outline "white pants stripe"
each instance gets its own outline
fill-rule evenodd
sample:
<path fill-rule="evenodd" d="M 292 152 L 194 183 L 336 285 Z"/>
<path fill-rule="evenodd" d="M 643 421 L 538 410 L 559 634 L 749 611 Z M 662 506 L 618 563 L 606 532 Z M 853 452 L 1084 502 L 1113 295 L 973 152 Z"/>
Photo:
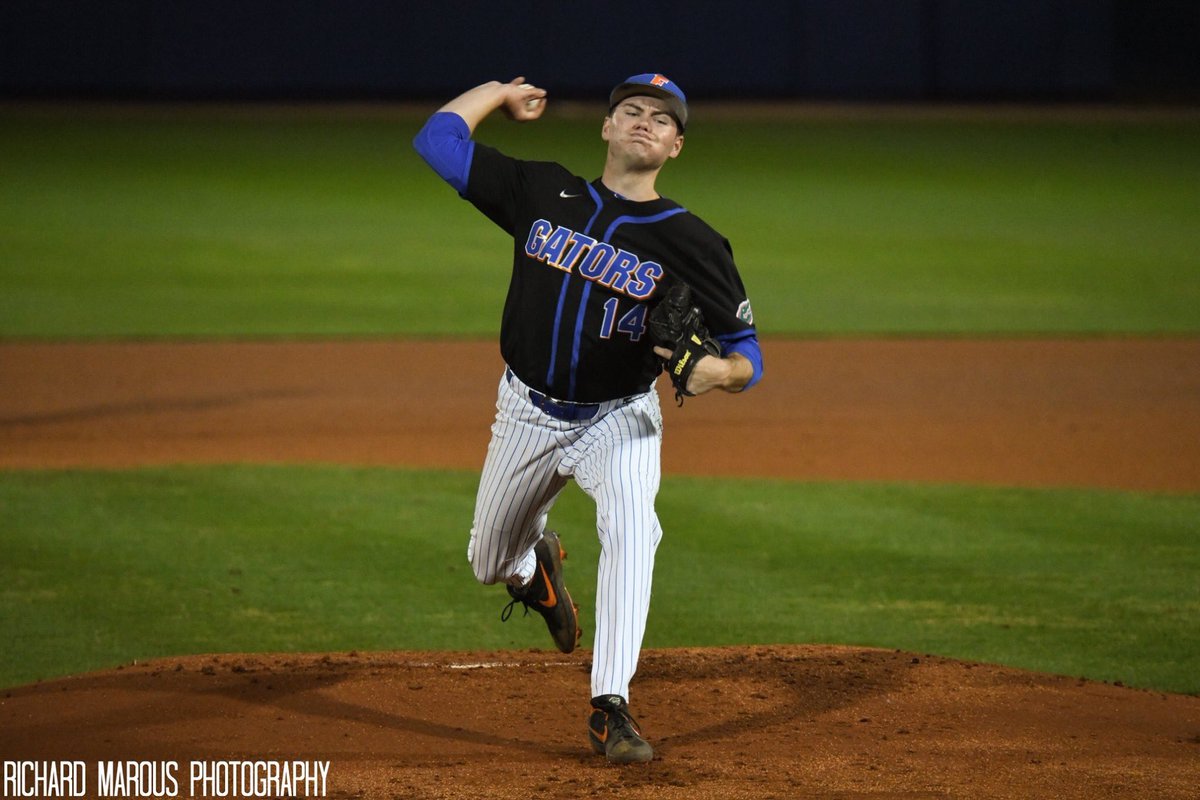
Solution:
<path fill-rule="evenodd" d="M 468 555 L 477 580 L 488 585 L 497 582 L 525 583 L 532 577 L 536 565 L 533 549 L 544 531 L 550 508 L 571 477 L 597 503 L 596 525 L 601 547 L 598 565 L 591 695 L 616 694 L 629 699 L 629 683 L 636 671 L 649 608 L 655 552 L 663 534 L 654 507 L 661 476 L 661 410 L 654 390 L 630 400 L 605 403 L 591 421 L 564 421 L 548 416 L 529 402 L 526 388 L 518 380 L 500 379 L 497 412 L 479 487 Z"/>

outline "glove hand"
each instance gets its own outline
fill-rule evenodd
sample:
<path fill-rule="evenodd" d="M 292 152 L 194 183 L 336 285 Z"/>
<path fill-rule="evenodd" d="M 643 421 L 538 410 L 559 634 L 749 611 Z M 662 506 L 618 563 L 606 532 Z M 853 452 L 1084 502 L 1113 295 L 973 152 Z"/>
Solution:
<path fill-rule="evenodd" d="M 701 395 L 713 389 L 724 387 L 729 381 L 733 366 L 726 359 L 706 353 L 695 364 L 689 376 L 683 393 L 687 396 Z M 667 348 L 655 346 L 653 351 L 665 361 L 670 362 L 674 352 Z"/>
<path fill-rule="evenodd" d="M 664 359 L 667 372 L 676 390 L 676 398 L 682 406 L 682 398 L 707 391 L 720 383 L 714 381 L 722 371 L 721 347 L 708 334 L 700 309 L 692 304 L 690 287 L 683 283 L 676 283 L 668 289 L 666 295 L 651 311 L 649 325 L 655 353 Z M 701 375 L 694 375 L 698 367 Z"/>

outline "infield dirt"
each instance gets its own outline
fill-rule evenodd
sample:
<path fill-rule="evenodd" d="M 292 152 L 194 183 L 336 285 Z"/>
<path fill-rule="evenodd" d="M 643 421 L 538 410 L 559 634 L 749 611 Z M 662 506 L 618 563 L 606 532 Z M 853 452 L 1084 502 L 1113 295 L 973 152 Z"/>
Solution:
<path fill-rule="evenodd" d="M 767 341 L 766 380 L 741 397 L 714 393 L 677 407 L 664 391 L 664 473 L 830 480 L 888 480 L 1181 491 L 1200 491 L 1200 339 Z M 253 462 L 314 462 L 480 469 L 503 365 L 493 342 L 226 342 L 0 343 L 0 468 L 131 466 L 153 464 Z"/>
<path fill-rule="evenodd" d="M 0 758 L 11 759 L 309 759 L 330 761 L 328 796 L 380 798 L 540 797 L 725 798 L 803 797 L 1194 798 L 1200 795 L 1200 699 L 901 652 L 823 645 L 647 651 L 635 682 L 634 710 L 658 750 L 654 763 L 612 768 L 588 750 L 584 730 L 589 652 L 387 653 L 185 656 L 0 691 Z M 902 480 L 1097 487 L 1190 492 L 1200 490 L 1200 339 L 1139 340 L 889 341 L 766 342 L 768 380 L 743 397 L 698 397 L 677 410 L 664 393 L 666 472 L 834 480 Z M 477 469 L 481 462 L 501 366 L 493 344 L 453 342 L 8 343 L 0 343 L 0 468 L 135 466 L 142 464 L 310 461 Z"/>

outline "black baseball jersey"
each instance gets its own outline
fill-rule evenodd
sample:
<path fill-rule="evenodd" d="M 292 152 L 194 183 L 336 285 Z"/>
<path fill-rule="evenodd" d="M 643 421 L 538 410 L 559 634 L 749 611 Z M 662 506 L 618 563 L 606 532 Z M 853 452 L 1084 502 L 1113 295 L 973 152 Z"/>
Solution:
<path fill-rule="evenodd" d="M 599 402 L 646 392 L 661 369 L 661 360 L 654 354 L 647 328 L 648 312 L 674 280 L 687 282 L 713 336 L 727 339 L 754 333 L 749 304 L 727 240 L 685 208 L 666 198 L 643 202 L 630 201 L 608 190 L 599 179 L 589 182 L 556 163 L 516 160 L 476 141 L 464 197 L 514 238 L 513 271 L 503 312 L 500 341 L 504 361 L 525 384 L 552 397 L 577 402 Z"/>

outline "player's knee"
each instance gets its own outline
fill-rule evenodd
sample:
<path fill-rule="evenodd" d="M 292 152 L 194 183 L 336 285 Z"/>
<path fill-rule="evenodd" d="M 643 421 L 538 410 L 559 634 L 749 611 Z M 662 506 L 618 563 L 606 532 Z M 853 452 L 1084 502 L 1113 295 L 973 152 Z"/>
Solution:
<path fill-rule="evenodd" d="M 474 541 L 468 549 L 468 560 L 477 581 L 482 584 L 489 585 L 495 584 L 498 580 L 498 571 L 490 559 L 484 558 L 480 552 L 481 548 L 474 547 Z"/>
<path fill-rule="evenodd" d="M 470 561 L 474 575 L 476 579 L 480 584 L 487 585 L 494 585 L 498 580 L 496 570 L 489 565 L 477 563 L 475 560 Z"/>

